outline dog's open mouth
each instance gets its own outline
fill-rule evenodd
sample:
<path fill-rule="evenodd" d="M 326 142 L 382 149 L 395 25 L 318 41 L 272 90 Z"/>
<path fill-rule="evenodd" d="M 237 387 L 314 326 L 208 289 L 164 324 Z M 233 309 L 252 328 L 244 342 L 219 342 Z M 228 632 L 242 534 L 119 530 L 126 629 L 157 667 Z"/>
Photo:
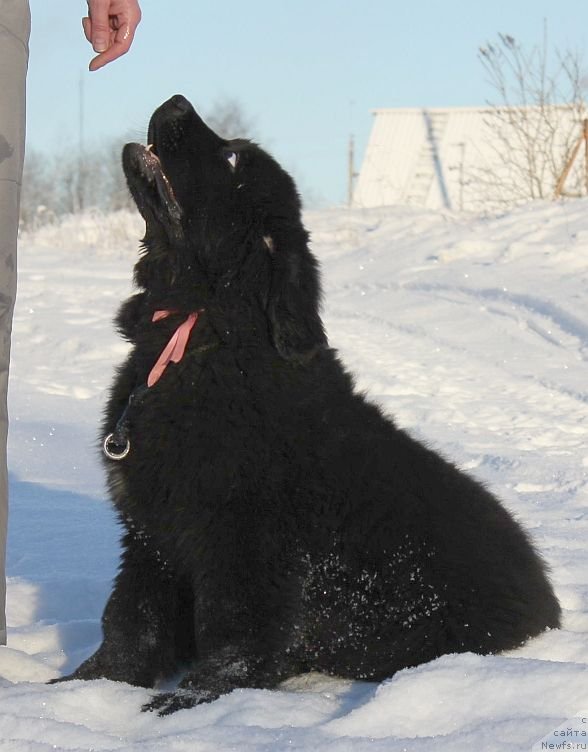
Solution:
<path fill-rule="evenodd" d="M 145 156 L 147 163 L 151 158 L 153 161 L 153 163 L 158 165 L 161 170 L 161 164 L 154 144 L 152 143 L 144 147 L 145 152 Z"/>
<path fill-rule="evenodd" d="M 143 200 L 149 197 L 150 208 L 162 219 L 161 215 L 162 211 L 172 223 L 178 223 L 182 216 L 182 210 L 175 196 L 173 188 L 163 169 L 154 144 L 145 145 L 136 143 L 130 143 L 125 146 L 123 152 L 123 166 L 130 189 L 140 210 L 142 209 Z"/>

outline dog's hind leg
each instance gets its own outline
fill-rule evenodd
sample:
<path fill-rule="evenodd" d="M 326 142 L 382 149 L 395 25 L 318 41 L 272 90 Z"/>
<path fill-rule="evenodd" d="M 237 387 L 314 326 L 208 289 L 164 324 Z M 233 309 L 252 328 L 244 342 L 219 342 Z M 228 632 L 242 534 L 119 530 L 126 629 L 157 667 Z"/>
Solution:
<path fill-rule="evenodd" d="M 98 650 L 71 674 L 56 681 L 103 678 L 149 687 L 159 678 L 173 674 L 181 662 L 193 658 L 194 644 L 192 620 L 193 605 L 190 587 L 179 582 L 171 567 L 163 561 L 147 538 L 128 532 L 123 541 L 123 553 L 119 573 L 102 618 L 103 641 Z"/>

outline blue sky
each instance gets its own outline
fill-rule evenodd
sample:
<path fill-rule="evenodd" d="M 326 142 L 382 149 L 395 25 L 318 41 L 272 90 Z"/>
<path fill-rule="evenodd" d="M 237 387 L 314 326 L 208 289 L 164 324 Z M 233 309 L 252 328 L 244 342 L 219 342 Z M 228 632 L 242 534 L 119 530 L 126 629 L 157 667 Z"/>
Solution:
<path fill-rule="evenodd" d="M 200 111 L 209 111 L 217 100 L 236 99 L 254 123 L 256 136 L 293 174 L 308 205 L 342 203 L 346 195 L 348 138 L 354 133 L 359 162 L 369 134 L 372 108 L 384 107 L 484 105 L 493 95 L 477 57 L 478 47 L 504 31 L 529 48 L 541 41 L 546 18 L 551 46 L 583 52 L 588 73 L 588 6 L 584 0 L 495 0 L 491 3 L 463 0 L 400 2 L 393 0 L 252 0 L 245 2 L 209 0 L 142 0 L 143 18 L 131 53 L 99 72 L 87 73 L 91 51 L 82 34 L 80 20 L 87 4 L 81 0 L 30 0 L 33 21 L 28 94 L 28 142 L 35 149 L 57 151 L 69 145 L 76 149 L 79 140 L 80 78 L 83 82 L 85 143 L 98 145 L 127 134 L 141 141 L 151 110 L 174 93 L 184 93 Z"/>

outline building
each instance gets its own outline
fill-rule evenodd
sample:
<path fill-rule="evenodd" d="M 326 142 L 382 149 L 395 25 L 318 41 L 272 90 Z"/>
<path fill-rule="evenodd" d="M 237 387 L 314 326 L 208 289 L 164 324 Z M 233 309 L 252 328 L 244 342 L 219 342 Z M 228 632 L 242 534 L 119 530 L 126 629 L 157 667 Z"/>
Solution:
<path fill-rule="evenodd" d="M 582 134 L 582 112 L 571 106 L 508 108 L 378 109 L 374 111 L 374 122 L 362 164 L 353 192 L 353 206 L 370 207 L 399 204 L 420 206 L 434 209 L 471 210 L 491 209 L 521 203 L 532 198 L 552 198 L 557 182 Z M 566 190 L 573 195 L 587 194 L 587 176 L 583 149 L 566 181 Z"/>

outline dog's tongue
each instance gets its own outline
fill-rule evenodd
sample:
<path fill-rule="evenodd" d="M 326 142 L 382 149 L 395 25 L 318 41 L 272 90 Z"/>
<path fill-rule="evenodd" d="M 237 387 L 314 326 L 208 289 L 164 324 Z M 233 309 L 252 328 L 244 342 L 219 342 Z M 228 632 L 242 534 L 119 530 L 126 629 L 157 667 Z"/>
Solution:
<path fill-rule="evenodd" d="M 179 220 L 182 214 L 181 210 L 170 182 L 163 170 L 161 164 L 159 157 L 152 150 L 154 145 L 148 145 L 144 152 L 146 161 L 156 168 L 154 171 L 155 182 L 160 196 L 167 208 L 169 213 L 174 219 Z"/>
<path fill-rule="evenodd" d="M 161 164 L 158 155 L 154 151 L 154 144 L 149 144 L 144 147 L 144 155 L 147 161 L 150 161 L 154 163 Z"/>

